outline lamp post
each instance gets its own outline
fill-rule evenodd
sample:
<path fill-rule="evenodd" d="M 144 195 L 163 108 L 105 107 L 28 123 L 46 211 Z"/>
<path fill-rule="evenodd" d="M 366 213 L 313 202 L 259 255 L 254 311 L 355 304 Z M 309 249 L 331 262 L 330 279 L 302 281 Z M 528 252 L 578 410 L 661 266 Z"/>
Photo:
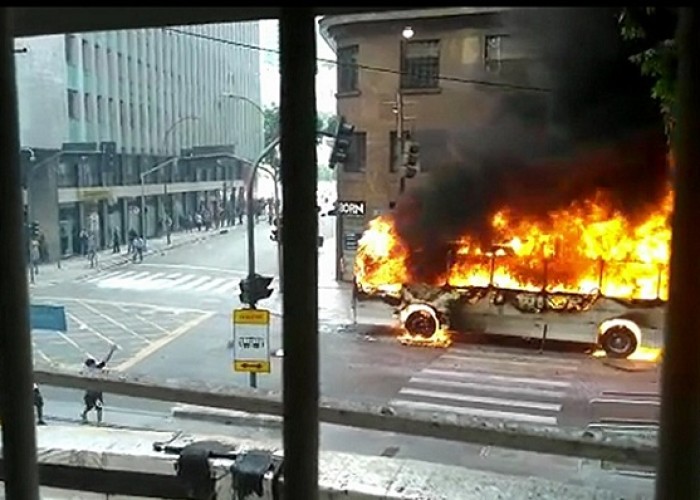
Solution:
<path fill-rule="evenodd" d="M 59 159 L 70 151 L 63 150 L 59 151 L 37 162 L 37 157 L 33 148 L 28 147 L 24 147 L 19 151 L 26 154 L 31 166 L 28 171 L 26 178 L 26 194 L 27 216 L 27 223 L 31 224 L 34 220 L 34 210 L 32 197 L 33 187 L 33 181 L 39 169 Z M 35 276 L 34 269 L 30 261 L 30 283 L 34 284 L 35 280 Z M 27 240 L 29 256 L 31 256 L 31 248 L 32 240 L 28 233 Z M 100 154 L 99 152 L 93 151 L 78 152 L 83 156 L 93 154 Z M 59 251 L 57 262 L 57 267 L 61 269 L 61 252 Z"/>
<path fill-rule="evenodd" d="M 272 164 L 272 170 L 264 169 L 273 179 L 274 187 L 274 202 L 273 211 L 276 221 L 280 222 L 279 211 L 279 170 Z M 245 96 L 229 92 L 226 92 L 221 95 L 226 98 L 242 101 L 249 104 L 258 111 L 264 122 L 265 118 L 265 113 L 262 107 L 257 103 L 251 99 Z M 246 209 L 249 220 L 253 211 L 248 200 L 252 198 L 252 190 L 251 186 L 255 184 L 256 172 L 252 172 L 250 178 L 246 196 Z M 282 257 L 282 245 L 281 238 L 277 238 L 278 260 L 278 269 L 280 292 L 283 288 Z M 277 143 L 273 140 L 269 146 L 273 146 L 269 150 L 265 147 L 266 155 L 260 158 L 260 163 L 273 150 Z M 254 169 L 258 168 L 254 166 Z"/>
<path fill-rule="evenodd" d="M 140 174 L 141 191 L 140 210 L 140 232 L 144 240 L 144 245 L 147 240 L 147 226 L 146 211 L 145 178 L 152 173 L 160 170 L 171 163 L 177 164 L 177 157 L 175 156 L 156 165 L 147 171 Z M 196 121 L 200 119 L 197 115 L 186 115 L 174 121 L 163 134 L 159 150 L 161 151 L 167 149 L 168 141 L 172 132 L 181 124 L 189 120 Z M 163 183 L 163 191 L 164 197 L 167 196 L 167 178 Z M 165 204 L 165 199 L 163 203 Z"/>
<path fill-rule="evenodd" d="M 396 96 L 397 133 L 399 152 L 399 159 L 402 159 L 406 144 L 404 127 L 405 123 L 405 112 L 403 96 L 403 86 L 404 82 L 402 80 L 406 74 L 406 43 L 413 37 L 415 33 L 412 27 L 407 26 L 403 29 L 400 41 L 400 68 L 399 83 Z M 405 191 L 406 183 L 406 177 L 403 172 L 400 178 L 399 195 Z"/>

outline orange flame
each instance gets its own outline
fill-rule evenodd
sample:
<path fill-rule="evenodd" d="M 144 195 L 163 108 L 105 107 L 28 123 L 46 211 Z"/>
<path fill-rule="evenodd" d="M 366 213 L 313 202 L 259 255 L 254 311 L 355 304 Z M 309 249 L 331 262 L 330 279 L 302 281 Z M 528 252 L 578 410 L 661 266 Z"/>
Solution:
<path fill-rule="evenodd" d="M 611 208 L 612 204 L 602 192 L 592 199 L 574 202 L 564 209 L 553 211 L 538 219 L 521 218 L 507 206 L 497 211 L 490 218 L 496 245 L 491 248 L 482 248 L 472 235 L 464 235 L 457 243 L 446 280 L 448 284 L 458 287 L 482 287 L 491 285 L 502 288 L 587 294 L 598 291 L 609 297 L 667 300 L 671 232 L 670 223 L 673 195 L 670 187 L 660 206 L 646 215 L 642 220 L 634 220 Z M 410 250 L 396 232 L 395 222 L 391 216 L 384 215 L 374 219 L 360 241 L 355 264 L 356 284 L 366 293 L 397 292 L 402 285 L 412 281 L 408 267 Z"/>
<path fill-rule="evenodd" d="M 367 293 L 396 293 L 401 289 L 402 285 L 408 282 L 407 261 L 409 254 L 407 246 L 402 242 L 395 229 L 393 219 L 387 215 L 382 215 L 372 220 L 359 242 L 354 267 L 355 280 L 360 289 Z"/>

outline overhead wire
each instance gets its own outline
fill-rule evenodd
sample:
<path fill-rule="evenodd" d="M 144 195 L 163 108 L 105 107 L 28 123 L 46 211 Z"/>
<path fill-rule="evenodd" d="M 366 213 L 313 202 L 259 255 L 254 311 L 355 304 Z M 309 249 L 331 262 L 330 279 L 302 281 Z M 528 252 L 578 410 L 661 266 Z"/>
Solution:
<path fill-rule="evenodd" d="M 548 88 L 482 80 L 442 75 L 438 75 L 437 79 L 442 81 L 466 84 L 477 85 L 518 90 L 546 93 L 552 91 Z M 197 38 L 204 40 L 226 44 L 252 50 L 256 50 L 270 53 L 281 54 L 279 49 L 268 48 L 248 43 L 235 41 L 179 28 L 165 27 L 161 30 L 174 33 Z M 384 73 L 400 75 L 403 73 L 399 70 L 357 63 L 345 63 L 330 59 L 316 57 L 316 61 L 331 65 L 344 65 L 353 66 L 363 70 Z"/>

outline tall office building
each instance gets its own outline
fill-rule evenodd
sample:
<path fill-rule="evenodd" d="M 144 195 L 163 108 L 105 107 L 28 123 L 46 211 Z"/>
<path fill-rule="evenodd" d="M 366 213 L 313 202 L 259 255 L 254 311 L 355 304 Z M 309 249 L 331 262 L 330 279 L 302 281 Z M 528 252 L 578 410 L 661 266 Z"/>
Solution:
<path fill-rule="evenodd" d="M 48 36 L 17 40 L 18 47 L 28 49 L 16 55 L 21 138 L 28 181 L 29 216 L 40 223 L 53 257 L 70 254 L 77 249 L 76 236 L 81 229 L 96 232 L 103 244 L 110 241 L 115 228 L 122 236 L 133 228 L 150 236 L 160 231 L 164 217 L 171 216 L 176 228 L 185 216 L 204 207 L 218 211 L 244 183 L 246 162 L 225 157 L 211 158 L 216 151 L 232 154 L 243 160 L 254 159 L 263 147 L 263 119 L 260 112 L 260 67 L 258 22 L 159 29 L 151 29 Z M 140 186 L 142 174 L 168 159 L 207 152 L 209 159 L 181 160 L 143 176 L 145 187 Z M 141 195 L 145 190 L 146 210 L 141 212 Z M 54 155 L 56 160 L 42 161 Z"/>

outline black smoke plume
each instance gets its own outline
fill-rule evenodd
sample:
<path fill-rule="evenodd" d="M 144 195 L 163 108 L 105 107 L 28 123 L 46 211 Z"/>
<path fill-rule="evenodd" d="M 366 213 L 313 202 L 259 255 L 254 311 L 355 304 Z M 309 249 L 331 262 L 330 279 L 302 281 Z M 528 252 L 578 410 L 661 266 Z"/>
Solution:
<path fill-rule="evenodd" d="M 408 191 L 399 202 L 396 212 L 397 230 L 412 250 L 411 273 L 415 279 L 431 282 L 445 270 L 450 242 L 468 233 L 488 244 L 490 215 L 507 205 L 523 216 L 538 217 L 604 190 L 615 201 L 615 208 L 633 218 L 656 206 L 665 192 L 667 175 L 666 148 L 661 117 L 650 95 L 651 84 L 629 60 L 617 26 L 616 10 L 611 8 L 532 8 L 520 9 L 503 16 L 503 31 L 529 43 L 540 56 L 538 66 L 547 77 L 549 106 L 543 123 L 533 122 L 533 103 L 541 102 L 541 94 L 503 90 L 500 113 L 491 123 L 471 124 L 451 145 L 460 151 L 460 161 L 452 164 L 431 164 L 431 176 L 423 186 Z"/>

